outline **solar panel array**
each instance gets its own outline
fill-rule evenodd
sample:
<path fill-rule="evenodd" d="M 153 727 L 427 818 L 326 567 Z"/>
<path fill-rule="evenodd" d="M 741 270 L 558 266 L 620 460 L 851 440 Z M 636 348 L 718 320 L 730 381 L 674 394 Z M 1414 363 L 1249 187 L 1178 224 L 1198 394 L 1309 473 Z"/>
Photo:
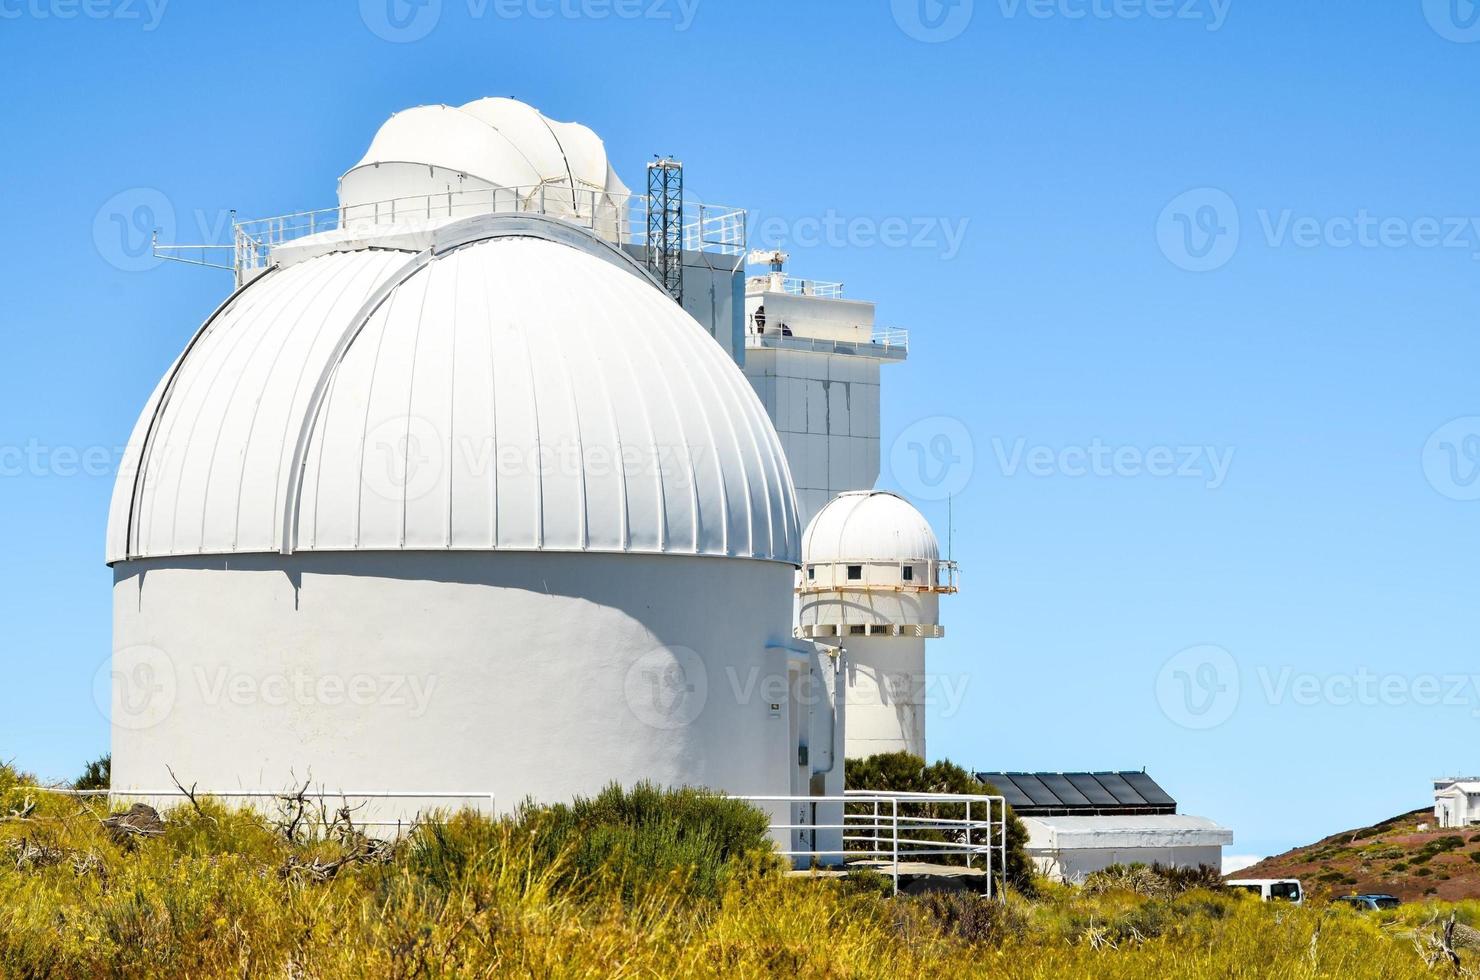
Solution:
<path fill-rule="evenodd" d="M 1019 815 L 1149 813 L 1176 813 L 1177 803 L 1145 772 L 1120 772 L 1034 773 L 976 773 L 978 780 L 992 784 Z"/>

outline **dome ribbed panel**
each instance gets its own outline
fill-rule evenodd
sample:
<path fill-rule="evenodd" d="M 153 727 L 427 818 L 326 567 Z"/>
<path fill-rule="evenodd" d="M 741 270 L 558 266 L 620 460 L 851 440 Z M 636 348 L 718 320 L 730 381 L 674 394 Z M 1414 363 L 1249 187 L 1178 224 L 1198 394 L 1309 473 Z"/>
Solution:
<path fill-rule="evenodd" d="M 528 550 L 663 553 L 800 561 L 795 495 L 776 433 L 742 373 L 697 323 L 649 280 L 618 262 L 564 242 L 521 236 L 488 238 L 420 257 L 385 250 L 334 253 L 271 272 L 236 296 L 206 328 L 150 404 L 136 438 L 157 476 L 117 490 L 108 560 L 150 556 L 289 551 Z"/>

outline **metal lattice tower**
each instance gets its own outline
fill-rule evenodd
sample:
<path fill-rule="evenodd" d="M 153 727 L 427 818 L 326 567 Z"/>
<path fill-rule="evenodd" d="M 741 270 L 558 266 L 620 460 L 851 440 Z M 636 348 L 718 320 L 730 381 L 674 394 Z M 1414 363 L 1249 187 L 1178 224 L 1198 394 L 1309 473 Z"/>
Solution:
<path fill-rule="evenodd" d="M 684 242 L 683 185 L 683 166 L 681 162 L 664 157 L 648 164 L 647 239 L 649 268 L 670 295 L 681 304 L 683 297 L 682 252 Z"/>

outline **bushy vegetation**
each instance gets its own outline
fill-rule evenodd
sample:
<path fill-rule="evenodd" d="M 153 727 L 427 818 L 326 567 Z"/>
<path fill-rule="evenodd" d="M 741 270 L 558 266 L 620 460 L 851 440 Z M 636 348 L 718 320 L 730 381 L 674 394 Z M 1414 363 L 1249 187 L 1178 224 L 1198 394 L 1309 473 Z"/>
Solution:
<path fill-rule="evenodd" d="M 101 790 L 110 788 L 111 782 L 111 755 L 105 755 L 86 764 L 83 772 L 73 783 L 73 789 L 85 791 Z"/>
<path fill-rule="evenodd" d="M 1451 914 L 1468 927 L 1480 920 L 1480 905 L 1413 907 L 1368 916 L 1345 909 L 1262 904 L 1245 896 L 1196 889 L 1151 896 L 1108 884 L 1097 891 L 1045 884 L 1033 899 L 1012 893 L 1003 903 L 966 893 L 900 898 L 826 878 L 789 875 L 763 844 L 764 817 L 699 793 L 612 789 L 565 807 L 529 807 L 503 821 L 462 813 L 420 825 L 394 844 L 371 841 L 354 827 L 351 815 L 308 811 L 289 798 L 280 814 L 231 810 L 203 800 L 173 808 L 159 822 L 144 812 L 110 814 L 104 802 L 31 792 L 26 778 L 0 766 L 0 977 L 414 977 L 427 976 L 634 977 L 924 977 L 1104 978 L 1269 976 L 1402 978 L 1431 976 L 1435 938 Z"/>
<path fill-rule="evenodd" d="M 878 754 L 862 759 L 850 759 L 845 762 L 845 784 L 847 789 L 901 792 L 999 795 L 996 788 L 978 781 L 975 776 L 960 766 L 946 760 L 927 765 L 922 758 L 905 752 Z M 1034 886 L 1035 870 L 1027 852 L 1028 835 L 1025 827 L 1009 807 L 1007 819 L 1007 881 L 1020 891 L 1030 894 Z M 909 811 L 914 815 L 947 819 L 963 819 L 966 807 L 959 804 L 925 804 L 915 806 Z M 911 830 L 910 836 L 919 839 L 944 839 L 947 833 L 930 830 Z M 949 856 L 932 858 L 943 862 L 952 860 Z M 863 806 L 853 806 L 854 812 L 862 812 Z"/>
<path fill-rule="evenodd" d="M 1223 887 L 1220 870 L 1206 865 L 1195 868 L 1171 867 L 1159 864 L 1149 865 L 1135 863 L 1127 865 L 1114 864 L 1088 876 L 1082 886 L 1087 894 L 1101 894 L 1114 891 L 1126 891 L 1150 897 L 1161 897 L 1199 889 L 1217 891 Z"/>

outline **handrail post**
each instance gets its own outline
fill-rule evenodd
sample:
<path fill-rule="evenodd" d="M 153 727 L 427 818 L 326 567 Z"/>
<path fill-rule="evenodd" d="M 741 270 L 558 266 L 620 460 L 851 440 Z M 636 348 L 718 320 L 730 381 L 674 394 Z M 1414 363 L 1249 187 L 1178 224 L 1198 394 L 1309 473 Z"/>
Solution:
<path fill-rule="evenodd" d="M 899 869 L 898 865 L 899 855 L 898 820 L 898 797 L 891 799 L 892 839 L 892 867 L 893 889 L 894 895 L 898 896 Z"/>
<path fill-rule="evenodd" d="M 965 818 L 966 822 L 965 829 L 966 859 L 966 864 L 968 868 L 973 867 L 973 858 L 971 846 L 971 800 L 967 799 L 965 805 Z"/>

